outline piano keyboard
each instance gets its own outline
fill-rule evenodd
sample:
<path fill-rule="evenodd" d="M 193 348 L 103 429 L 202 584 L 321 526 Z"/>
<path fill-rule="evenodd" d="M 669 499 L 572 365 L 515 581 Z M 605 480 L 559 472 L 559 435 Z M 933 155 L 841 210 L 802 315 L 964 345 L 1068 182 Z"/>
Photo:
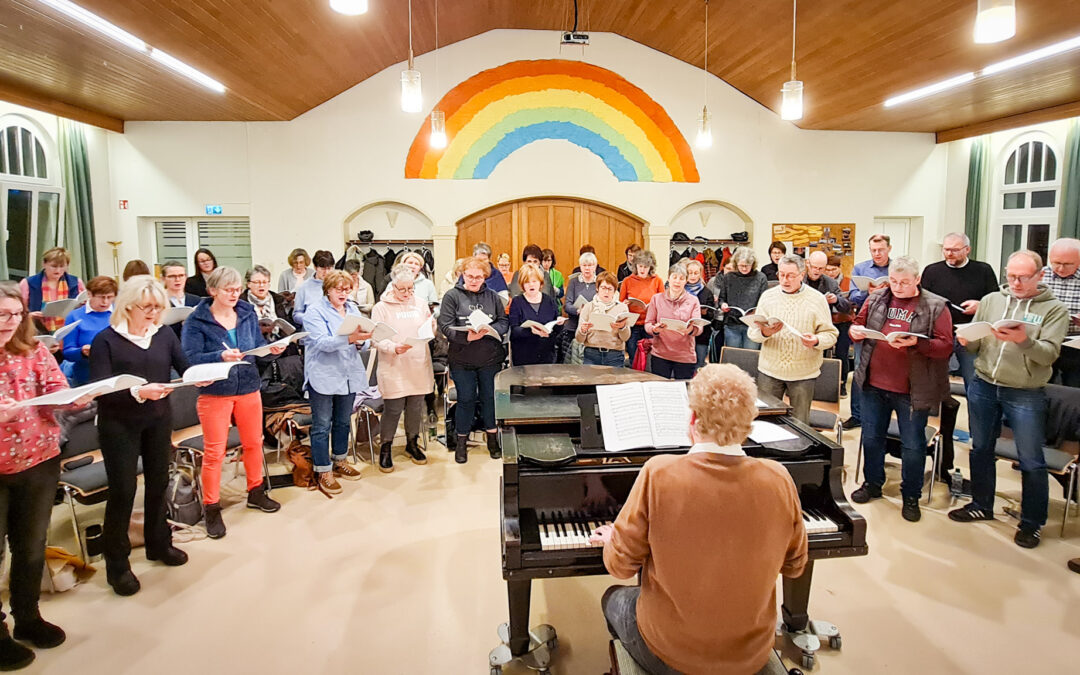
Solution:
<path fill-rule="evenodd" d="M 616 514 L 612 513 L 604 516 L 591 516 L 585 513 L 570 511 L 537 511 L 537 520 L 541 550 L 548 551 L 592 548 L 596 546 L 589 543 L 590 536 L 596 529 L 604 525 L 613 525 Z M 802 512 L 803 522 L 808 535 L 834 533 L 841 531 L 838 524 L 819 510 L 809 509 Z"/>

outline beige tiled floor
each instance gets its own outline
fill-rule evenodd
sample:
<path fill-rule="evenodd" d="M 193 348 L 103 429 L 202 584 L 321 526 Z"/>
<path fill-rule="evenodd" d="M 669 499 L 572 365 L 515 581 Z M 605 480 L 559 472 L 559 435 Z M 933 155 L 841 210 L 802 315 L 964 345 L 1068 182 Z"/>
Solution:
<path fill-rule="evenodd" d="M 366 467 L 364 478 L 333 500 L 292 488 L 274 491 L 284 510 L 270 515 L 244 509 L 240 503 L 226 509 L 227 538 L 183 544 L 192 561 L 177 570 L 147 563 L 140 549 L 132 558 L 144 590 L 129 599 L 112 595 L 101 572 L 85 586 L 43 600 L 43 614 L 69 631 L 66 645 L 42 653 L 28 672 L 135 673 L 486 673 L 488 652 L 496 643 L 495 626 L 506 619 L 506 594 L 500 572 L 498 514 L 500 466 L 477 446 L 468 465 L 458 466 L 439 446 L 427 467 L 402 463 L 388 476 Z M 898 504 L 898 465 L 891 464 L 887 499 L 860 508 L 868 519 L 869 556 L 818 563 L 811 602 L 812 615 L 838 623 L 845 639 L 842 652 L 821 651 L 816 673 L 955 673 L 1075 672 L 1080 652 L 1080 576 L 1066 570 L 1065 560 L 1080 555 L 1080 518 L 1073 518 L 1064 540 L 1056 535 L 1062 507 L 1061 490 L 1052 483 L 1051 523 L 1038 550 L 1026 551 L 1012 544 L 1013 525 L 1002 515 L 992 524 L 960 525 L 947 521 L 948 496 L 940 489 L 918 525 L 901 520 Z M 607 671 L 606 634 L 598 600 L 610 577 L 556 579 L 533 584 L 533 623 L 550 622 L 559 630 L 560 642 L 554 674 L 597 675 Z M 1011 470 L 1001 464 L 999 494 L 1004 498 L 1018 498 L 1019 484 Z M 65 507 L 56 508 L 55 542 L 71 547 Z M 243 481 L 233 481 L 224 494 L 240 499 Z M 847 493 L 853 488 L 854 456 L 849 453 Z M 849 434 L 845 444 L 854 449 L 858 434 Z"/>

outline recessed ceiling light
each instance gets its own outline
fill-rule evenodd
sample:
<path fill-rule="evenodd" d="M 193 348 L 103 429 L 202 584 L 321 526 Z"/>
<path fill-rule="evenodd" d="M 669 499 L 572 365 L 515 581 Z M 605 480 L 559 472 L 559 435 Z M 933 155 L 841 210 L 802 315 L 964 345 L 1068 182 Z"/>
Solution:
<path fill-rule="evenodd" d="M 884 107 L 892 107 L 904 103 L 923 98 L 961 85 L 969 82 L 975 79 L 975 75 L 972 71 L 961 75 L 887 99 L 884 103 Z"/>
<path fill-rule="evenodd" d="M 153 59 L 176 72 L 208 88 L 218 92 L 223 93 L 226 89 L 224 85 L 192 67 L 170 55 L 154 47 L 150 54 Z"/>
<path fill-rule="evenodd" d="M 335 11 L 339 13 L 352 16 L 366 13 L 368 9 L 368 0 L 330 0 L 330 7 Z"/>
<path fill-rule="evenodd" d="M 1001 42 L 1014 36 L 1016 31 L 1016 13 L 1015 0 L 977 0 L 977 15 L 973 35 L 975 43 L 983 44 Z"/>
<path fill-rule="evenodd" d="M 990 75 L 1054 56 L 1073 49 L 1080 48 L 1080 35 L 1073 38 L 996 63 L 986 67 L 979 74 L 983 76 Z"/>
<path fill-rule="evenodd" d="M 91 12 L 67 0 L 38 0 L 44 4 L 49 6 L 115 40 L 141 52 L 145 52 L 147 47 L 144 41 L 129 33 Z"/>

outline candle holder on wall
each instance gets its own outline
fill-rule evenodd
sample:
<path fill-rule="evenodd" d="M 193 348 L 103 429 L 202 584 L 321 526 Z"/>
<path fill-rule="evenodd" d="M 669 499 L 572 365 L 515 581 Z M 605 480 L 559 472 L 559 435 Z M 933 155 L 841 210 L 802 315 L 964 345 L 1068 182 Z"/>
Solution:
<path fill-rule="evenodd" d="M 109 241 L 107 242 L 112 248 L 112 254 L 114 269 L 114 277 L 118 284 L 120 281 L 120 273 L 118 251 L 119 247 L 122 243 L 122 241 Z"/>

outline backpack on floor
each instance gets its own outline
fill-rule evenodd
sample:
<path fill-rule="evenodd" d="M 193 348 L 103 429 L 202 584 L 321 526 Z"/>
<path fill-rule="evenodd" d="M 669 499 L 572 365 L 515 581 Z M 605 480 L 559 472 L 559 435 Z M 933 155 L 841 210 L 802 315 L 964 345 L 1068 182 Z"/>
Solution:
<path fill-rule="evenodd" d="M 286 456 L 289 462 L 293 464 L 292 476 L 293 480 L 293 485 L 311 490 L 316 490 L 325 495 L 328 499 L 332 499 L 332 495 L 324 491 L 319 484 L 314 470 L 310 446 L 304 444 L 298 440 L 294 440 L 286 450 Z"/>
<path fill-rule="evenodd" d="M 167 518 L 172 522 L 183 525 L 192 526 L 201 521 L 203 517 L 203 507 L 197 491 L 193 468 L 186 466 L 174 466 L 170 474 L 166 495 L 166 502 Z"/>

